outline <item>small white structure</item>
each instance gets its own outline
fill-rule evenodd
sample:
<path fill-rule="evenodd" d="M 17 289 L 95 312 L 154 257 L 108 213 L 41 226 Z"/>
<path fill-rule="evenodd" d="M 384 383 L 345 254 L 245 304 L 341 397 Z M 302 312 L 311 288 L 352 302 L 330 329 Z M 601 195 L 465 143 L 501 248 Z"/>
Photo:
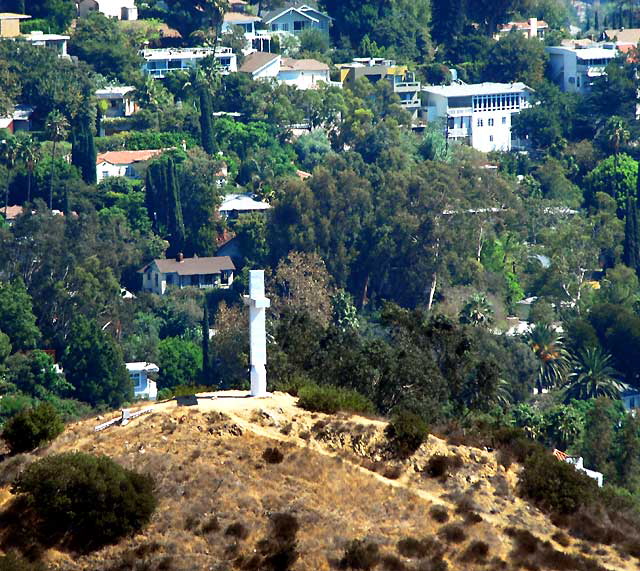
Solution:
<path fill-rule="evenodd" d="M 481 84 L 454 84 L 447 86 L 423 86 L 422 89 L 428 121 L 442 120 L 445 125 L 445 135 L 448 140 L 467 144 L 482 152 L 499 151 L 509 151 L 521 144 L 517 141 L 512 141 L 511 129 L 512 115 L 530 106 L 530 100 L 533 90 L 523 83 L 483 83 Z"/>
<path fill-rule="evenodd" d="M 241 214 L 267 210 L 271 208 L 269 204 L 263 201 L 257 200 L 250 194 L 242 194 L 233 193 L 225 195 L 225 196 L 219 210 L 222 217 L 226 219 L 235 219 Z"/>
<path fill-rule="evenodd" d="M 55 50 L 59 57 L 64 58 L 68 58 L 67 47 L 67 43 L 70 38 L 68 35 L 50 34 L 46 34 L 41 31 L 33 31 L 30 33 L 22 36 L 22 39 L 30 43 L 35 46 L 43 46 Z"/>
<path fill-rule="evenodd" d="M 195 68 L 202 59 L 213 56 L 224 73 L 237 72 L 237 57 L 231 48 L 225 47 L 196 47 L 191 48 L 149 49 L 142 50 L 140 54 L 145 61 L 142 68 L 143 72 L 155 78 L 163 79 L 169 72 Z"/>
<path fill-rule="evenodd" d="M 159 373 L 159 367 L 153 363 L 143 362 L 131 362 L 126 364 L 126 368 L 133 383 L 134 391 L 134 397 L 147 400 L 156 400 L 157 396 L 157 386 L 156 382 L 150 379 L 148 375 L 151 373 Z"/>
<path fill-rule="evenodd" d="M 621 393 L 620 397 L 623 403 L 624 407 L 627 412 L 633 412 L 640 408 L 640 390 L 630 388 Z"/>
<path fill-rule="evenodd" d="M 142 174 L 140 168 L 142 164 L 157 156 L 164 151 L 157 149 L 153 150 L 125 151 L 110 151 L 97 155 L 96 160 L 96 165 L 97 183 L 109 177 L 124 177 L 134 179 L 140 179 Z"/>
<path fill-rule="evenodd" d="M 233 282 L 235 265 L 229 256 L 185 258 L 181 252 L 173 259 L 158 259 L 154 260 L 139 271 L 143 276 L 142 291 L 164 295 L 170 286 L 182 289 L 186 287 L 195 287 L 201 289 L 221 288 L 228 289 Z"/>
<path fill-rule="evenodd" d="M 549 55 L 549 63 L 551 78 L 565 92 L 584 94 L 590 91 L 593 80 L 604 75 L 606 66 L 618 56 L 618 50 L 612 45 L 580 48 L 560 46 L 552 46 L 544 48 Z"/>
<path fill-rule="evenodd" d="M 266 344 L 266 310 L 270 305 L 270 300 L 265 297 L 264 270 L 251 270 L 249 274 L 249 295 L 244 297 L 245 304 L 249 306 L 250 350 L 250 361 L 251 397 L 267 397 L 266 366 L 267 359 Z"/>
<path fill-rule="evenodd" d="M 10 116 L 0 116 L 0 129 L 7 129 L 9 132 L 14 133 L 21 131 L 31 131 L 31 117 L 34 111 L 34 108 L 28 105 L 16 105 Z"/>
<path fill-rule="evenodd" d="M 587 469 L 583 466 L 583 457 L 571 456 L 560 450 L 555 449 L 552 454 L 559 460 L 567 463 L 573 465 L 576 470 L 583 473 L 596 481 L 599 487 L 603 487 L 603 474 L 599 472 Z"/>
<path fill-rule="evenodd" d="M 330 84 L 330 70 L 328 65 L 313 59 L 295 59 L 286 57 L 281 59 L 279 71 L 277 77 L 278 82 L 284 84 L 294 86 L 301 90 L 316 89 L 321 83 Z"/>
<path fill-rule="evenodd" d="M 76 0 L 78 16 L 82 18 L 87 16 L 93 12 L 100 12 L 106 16 L 111 18 L 115 18 L 119 20 L 138 20 L 138 10 L 134 0 Z"/>
<path fill-rule="evenodd" d="M 105 88 L 96 90 L 95 95 L 98 100 L 107 102 L 106 110 L 104 112 L 104 116 L 110 118 L 127 117 L 132 115 L 136 109 L 133 94 L 135 87 L 131 86 L 110 86 Z"/>

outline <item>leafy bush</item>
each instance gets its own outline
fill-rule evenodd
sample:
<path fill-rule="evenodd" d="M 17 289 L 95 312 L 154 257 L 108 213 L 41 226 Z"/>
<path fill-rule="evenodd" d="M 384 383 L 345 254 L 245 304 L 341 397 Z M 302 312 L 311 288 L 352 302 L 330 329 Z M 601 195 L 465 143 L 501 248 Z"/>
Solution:
<path fill-rule="evenodd" d="M 358 392 L 347 389 L 330 386 L 322 386 L 310 384 L 300 388 L 298 392 L 299 397 L 298 406 L 307 410 L 315 412 L 322 412 L 328 414 L 333 414 L 339 411 L 355 413 L 372 414 L 375 410 L 373 403 Z"/>
<path fill-rule="evenodd" d="M 278 464 L 282 462 L 284 458 L 283 453 L 276 447 L 272 447 L 274 448 L 268 447 L 264 452 L 262 456 L 264 461 L 270 464 Z"/>
<path fill-rule="evenodd" d="M 459 543 L 463 542 L 466 538 L 466 534 L 464 530 L 460 524 L 455 523 L 451 523 L 446 525 L 441 528 L 439 534 L 448 542 L 455 543 Z"/>
<path fill-rule="evenodd" d="M 446 478 L 450 471 L 461 468 L 463 464 L 462 459 L 457 456 L 448 456 L 436 454 L 431 457 L 428 462 L 426 468 L 426 473 L 433 478 Z"/>
<path fill-rule="evenodd" d="M 245 525 L 240 522 L 234 522 L 227 527 L 225 531 L 225 536 L 232 537 L 238 540 L 242 540 L 246 539 L 249 535 L 249 531 Z"/>
<path fill-rule="evenodd" d="M 378 544 L 364 540 L 354 540 L 347 545 L 343 558 L 341 562 L 343 567 L 350 569 L 369 570 L 374 568 L 380 561 L 380 554 Z"/>
<path fill-rule="evenodd" d="M 56 409 L 50 403 L 43 403 L 33 408 L 19 413 L 8 421 L 5 425 L 2 435 L 12 453 L 28 452 L 45 443 L 49 442 L 58 436 L 64 429 L 64 425 Z"/>
<path fill-rule="evenodd" d="M 429 513 L 432 519 L 439 523 L 446 523 L 449 519 L 449 515 L 446 507 L 441 505 L 435 505 L 430 508 Z"/>
<path fill-rule="evenodd" d="M 65 453 L 44 458 L 32 464 L 17 478 L 12 487 L 12 493 L 24 495 L 27 503 L 41 519 L 46 532 L 50 534 L 69 535 L 74 546 L 84 550 L 115 542 L 122 537 L 139 531 L 150 519 L 156 507 L 156 500 L 153 492 L 154 482 L 151 476 L 140 474 L 122 467 L 106 456 L 98 457 L 82 453 Z"/>
<path fill-rule="evenodd" d="M 408 410 L 404 409 L 397 412 L 393 417 L 386 430 L 387 436 L 401 456 L 408 456 L 414 453 L 421 445 L 427 437 L 429 428 L 426 422 L 418 415 Z"/>
<path fill-rule="evenodd" d="M 594 480 L 576 470 L 572 465 L 558 460 L 548 452 L 538 451 L 526 460 L 519 482 L 521 495 L 532 500 L 543 509 L 560 514 L 567 514 L 573 512 L 583 505 L 588 505 L 593 502 L 597 492 L 597 485 Z"/>

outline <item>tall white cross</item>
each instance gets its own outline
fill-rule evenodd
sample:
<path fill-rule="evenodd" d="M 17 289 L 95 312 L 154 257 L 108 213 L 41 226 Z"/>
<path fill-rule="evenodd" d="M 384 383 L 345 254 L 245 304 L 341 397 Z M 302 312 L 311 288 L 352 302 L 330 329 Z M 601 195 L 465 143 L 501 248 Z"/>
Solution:
<path fill-rule="evenodd" d="M 266 351 L 266 308 L 270 307 L 270 300 L 265 297 L 264 270 L 250 270 L 249 275 L 249 295 L 244 297 L 245 304 L 249 306 L 250 352 L 250 361 L 251 397 L 262 397 L 267 396 L 266 369 L 267 356 Z"/>

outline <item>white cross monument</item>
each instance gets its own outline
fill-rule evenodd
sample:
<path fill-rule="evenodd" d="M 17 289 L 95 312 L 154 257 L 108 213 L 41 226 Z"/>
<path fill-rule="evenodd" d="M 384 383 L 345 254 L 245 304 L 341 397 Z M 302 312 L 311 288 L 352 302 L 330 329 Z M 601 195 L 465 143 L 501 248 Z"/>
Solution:
<path fill-rule="evenodd" d="M 244 297 L 245 304 L 249 306 L 250 352 L 250 361 L 251 397 L 268 397 L 266 379 L 266 364 L 267 360 L 266 347 L 266 310 L 270 305 L 270 300 L 265 297 L 264 270 L 251 270 L 249 274 L 249 295 Z"/>

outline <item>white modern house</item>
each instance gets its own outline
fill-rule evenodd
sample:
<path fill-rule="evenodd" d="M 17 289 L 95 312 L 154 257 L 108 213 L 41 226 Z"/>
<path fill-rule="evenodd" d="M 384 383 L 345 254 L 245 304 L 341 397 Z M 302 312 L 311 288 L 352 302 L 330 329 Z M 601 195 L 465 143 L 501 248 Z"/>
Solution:
<path fill-rule="evenodd" d="M 15 133 L 21 131 L 31 131 L 31 117 L 34 111 L 34 108 L 28 105 L 16 105 L 13 110 L 9 115 L 5 116 L 0 115 L 0 129 L 6 129 L 11 133 Z"/>
<path fill-rule="evenodd" d="M 269 31 L 281 34 L 292 34 L 297 35 L 307 29 L 316 29 L 328 35 L 332 19 L 326 14 L 306 4 L 292 3 L 286 3 L 283 7 L 264 14 L 262 20 Z"/>
<path fill-rule="evenodd" d="M 95 95 L 98 101 L 106 101 L 106 108 L 103 113 L 105 117 L 112 118 L 127 117 L 132 115 L 136 111 L 133 95 L 136 87 L 130 86 L 110 86 L 105 88 L 96 90 Z"/>
<path fill-rule="evenodd" d="M 196 67 L 201 60 L 212 55 L 224 73 L 237 72 L 237 59 L 232 49 L 227 47 L 196 47 L 191 48 L 149 49 L 142 50 L 140 54 L 145 61 L 142 68 L 143 72 L 155 78 L 163 79 L 167 73 L 180 70 L 188 70 Z"/>
<path fill-rule="evenodd" d="M 443 121 L 446 139 L 453 142 L 465 143 L 482 152 L 499 151 L 509 151 L 519 146 L 519 142 L 512 139 L 511 130 L 512 116 L 530 106 L 530 100 L 533 90 L 523 83 L 483 83 L 479 84 L 454 84 L 447 86 L 430 86 L 422 87 L 423 102 L 427 121 Z"/>
<path fill-rule="evenodd" d="M 551 78 L 565 92 L 586 94 L 590 89 L 594 78 L 604 76 L 606 66 L 618 56 L 618 50 L 613 45 L 580 48 L 560 46 L 551 46 L 544 48 L 549 55 L 549 62 Z"/>
<path fill-rule="evenodd" d="M 138 10 L 134 0 L 76 0 L 77 12 L 80 18 L 86 17 L 93 12 L 100 12 L 106 16 L 111 18 L 115 18 L 119 20 L 138 20 Z"/>
<path fill-rule="evenodd" d="M 186 258 L 180 253 L 173 259 L 158 259 L 154 260 L 139 271 L 143 276 L 142 291 L 163 295 L 172 287 L 181 289 L 187 287 L 194 287 L 202 289 L 220 288 L 227 289 L 233 282 L 235 266 L 229 256 L 211 257 L 200 257 Z"/>
<path fill-rule="evenodd" d="M 70 38 L 68 35 L 50 34 L 46 34 L 41 31 L 33 31 L 28 34 L 23 35 L 22 39 L 30 43 L 35 46 L 40 46 L 55 50 L 59 57 L 65 58 L 69 57 L 67 51 L 67 43 Z"/>
<path fill-rule="evenodd" d="M 161 149 L 154 150 L 122 151 L 110 151 L 103 153 L 97 155 L 96 162 L 97 183 L 109 177 L 124 177 L 134 179 L 138 179 L 142 178 L 142 173 L 141 168 L 143 164 L 162 153 Z"/>
<path fill-rule="evenodd" d="M 158 373 L 160 368 L 153 363 L 143 362 L 128 362 L 126 367 L 133 384 L 135 399 L 152 400 L 156 400 L 157 396 L 157 386 L 156 382 L 149 378 L 149 374 Z"/>
<path fill-rule="evenodd" d="M 330 80 L 330 70 L 328 65 L 313 59 L 295 59 L 286 57 L 281 59 L 279 71 L 277 77 L 278 82 L 283 84 L 290 85 L 302 90 L 315 89 L 322 83 L 329 84 Z"/>
<path fill-rule="evenodd" d="M 219 209 L 221 216 L 226 219 L 235 219 L 242 214 L 267 210 L 271 208 L 269 204 L 263 201 L 257 200 L 250 194 L 244 194 L 230 193 L 225 196 Z"/>

